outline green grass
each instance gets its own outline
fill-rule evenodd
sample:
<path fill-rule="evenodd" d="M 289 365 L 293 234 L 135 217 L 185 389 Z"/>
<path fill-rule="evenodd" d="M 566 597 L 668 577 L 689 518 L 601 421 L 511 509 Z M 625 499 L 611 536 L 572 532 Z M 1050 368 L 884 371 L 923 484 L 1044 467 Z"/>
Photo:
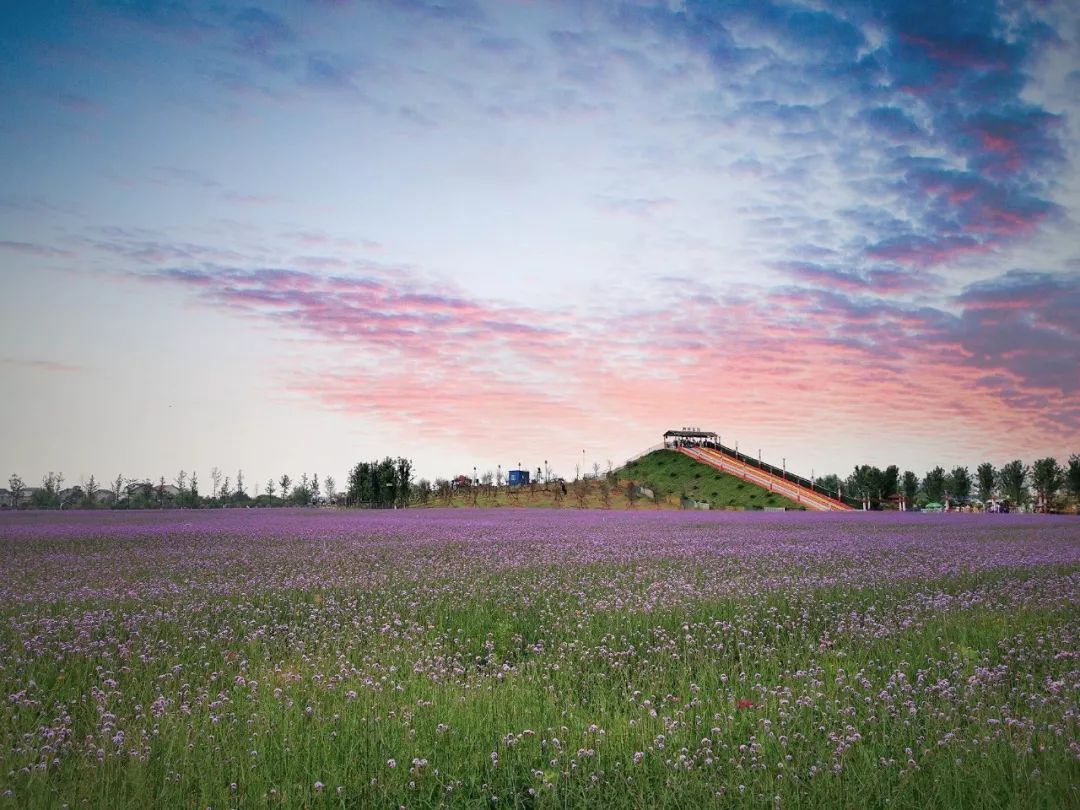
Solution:
<path fill-rule="evenodd" d="M 733 509 L 759 509 L 765 507 L 783 507 L 800 510 L 800 505 L 780 495 L 739 479 L 673 450 L 657 450 L 629 463 L 618 471 L 620 479 L 650 485 L 659 485 L 664 494 L 676 496 L 685 495 L 699 501 L 707 501 L 712 508 Z"/>
<path fill-rule="evenodd" d="M 465 605 L 455 596 L 400 616 L 407 627 L 426 627 L 424 638 L 319 637 L 311 654 L 279 641 L 250 645 L 239 658 L 234 632 L 191 645 L 179 622 L 157 622 L 148 643 L 174 650 L 188 680 L 204 683 L 214 670 L 217 684 L 189 714 L 126 720 L 127 733 L 146 736 L 146 757 L 75 756 L 51 772 L 18 779 L 19 807 L 76 806 L 412 806 L 643 806 L 770 805 L 805 807 L 1058 808 L 1076 799 L 1077 760 L 1043 750 L 1032 728 L 986 743 L 970 731 L 1003 712 L 1040 716 L 1022 692 L 1028 675 L 1040 681 L 1055 670 L 1051 656 L 1034 656 L 1002 683 L 960 701 L 923 690 L 913 717 L 876 697 L 898 670 L 915 680 L 964 682 L 979 667 L 993 667 L 1016 640 L 1068 625 L 1076 608 L 1006 611 L 993 607 L 930 616 L 919 626 L 882 639 L 844 639 L 822 651 L 817 635 L 838 617 L 873 605 L 886 613 L 914 590 L 913 584 L 850 594 L 828 590 L 791 599 L 779 593 L 763 600 L 700 601 L 691 610 L 652 613 L 599 611 L 582 623 L 562 614 L 571 604 L 559 593 L 529 611 L 507 611 L 504 581 L 480 582 Z M 178 686 L 174 678 L 105 658 L 98 661 L 118 682 L 126 703 L 145 706 Z M 376 658 L 386 684 L 351 701 L 344 687 L 327 687 L 325 676 Z M 257 607 L 305 626 L 319 612 L 304 593 L 266 595 Z M 39 661 L 31 674 L 38 685 L 54 684 L 60 671 L 81 688 L 98 681 L 80 661 Z M 456 655 L 461 672 L 440 682 L 415 669 L 419 655 Z M 48 720 L 48 713 L 28 717 L 6 711 L 8 743 Z M 839 758 L 829 735 L 858 727 L 861 739 Z M 881 767 L 879 759 L 893 760 L 911 747 L 919 768 Z M 234 616 L 241 607 L 222 601 L 207 604 L 208 615 Z M 960 592 L 981 581 L 971 577 L 939 587 Z M 99 712 L 86 706 L 81 732 L 93 728 Z M 548 654 L 533 657 L 527 649 L 545 635 Z M 234 684 L 237 674 L 266 684 L 258 690 Z M 329 593 L 323 598 L 346 604 L 357 594 Z M 424 769 L 409 773 L 414 756 L 429 760 Z M 510 574 L 511 584 L 525 585 L 525 572 Z M 316 779 L 328 785 L 323 794 L 313 791 Z M 755 702 L 751 709 L 737 709 L 739 699 Z M 1041 722 L 1059 722 L 1049 709 Z"/>

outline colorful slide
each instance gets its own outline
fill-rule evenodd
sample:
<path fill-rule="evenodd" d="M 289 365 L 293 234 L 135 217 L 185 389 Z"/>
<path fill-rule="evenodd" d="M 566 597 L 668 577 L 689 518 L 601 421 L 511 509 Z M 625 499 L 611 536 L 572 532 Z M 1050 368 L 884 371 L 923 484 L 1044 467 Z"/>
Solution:
<path fill-rule="evenodd" d="M 854 508 L 839 500 L 784 476 L 776 474 L 733 455 L 709 447 L 697 446 L 682 446 L 674 449 L 700 462 L 752 484 L 777 493 L 813 511 L 850 511 Z"/>

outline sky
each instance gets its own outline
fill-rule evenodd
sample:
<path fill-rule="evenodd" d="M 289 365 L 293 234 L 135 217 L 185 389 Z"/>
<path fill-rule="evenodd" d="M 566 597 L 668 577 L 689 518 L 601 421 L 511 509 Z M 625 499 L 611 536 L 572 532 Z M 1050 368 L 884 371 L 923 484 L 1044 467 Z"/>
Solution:
<path fill-rule="evenodd" d="M 343 477 L 359 459 L 407 455 L 426 478 L 547 463 L 564 476 L 623 460 L 659 442 L 664 429 L 697 425 L 800 474 L 848 473 L 856 462 L 925 469 L 1080 453 L 1080 7 L 1075 2 L 567 0 L 293 0 L 281 3 L 14 0 L 0 7 L 0 465 L 30 482 L 61 469 L 69 482 L 196 472 L 207 490 L 211 466 L 260 486 L 283 473 Z"/>

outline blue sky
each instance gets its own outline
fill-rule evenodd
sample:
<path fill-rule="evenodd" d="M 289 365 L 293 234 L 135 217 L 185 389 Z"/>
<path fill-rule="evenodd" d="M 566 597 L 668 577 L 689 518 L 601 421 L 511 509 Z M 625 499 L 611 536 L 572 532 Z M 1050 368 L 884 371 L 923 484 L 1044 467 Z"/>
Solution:
<path fill-rule="evenodd" d="M 798 469 L 843 472 L 859 461 L 915 468 L 1080 451 L 1080 251 L 1076 235 L 1080 14 L 1073 3 L 425 2 L 396 2 L 183 3 L 9 3 L 0 13 L 0 152 L 5 180 L 0 191 L 0 369 L 10 394 L 0 407 L 5 463 L 27 477 L 62 468 L 70 479 L 245 467 L 249 481 L 305 470 L 339 477 L 358 458 L 403 452 L 428 476 L 550 460 L 568 474 L 585 448 L 587 465 L 623 460 L 673 426 L 701 424 Z"/>

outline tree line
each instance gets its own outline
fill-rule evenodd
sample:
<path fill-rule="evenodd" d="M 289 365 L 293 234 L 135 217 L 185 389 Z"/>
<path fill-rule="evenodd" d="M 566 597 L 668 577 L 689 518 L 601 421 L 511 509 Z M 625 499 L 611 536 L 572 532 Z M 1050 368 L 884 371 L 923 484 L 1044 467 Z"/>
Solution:
<path fill-rule="evenodd" d="M 348 474 L 345 493 L 337 493 L 335 477 L 304 473 L 296 480 L 287 474 L 250 487 L 241 468 L 233 479 L 216 467 L 211 470 L 209 494 L 203 491 L 197 473 L 180 470 L 171 481 L 126 478 L 122 475 L 103 485 L 93 475 L 78 485 L 64 489 L 64 474 L 49 472 L 42 478 L 41 487 L 28 487 L 20 476 L 12 474 L 8 481 L 7 508 L 105 508 L 122 509 L 271 507 L 334 504 L 366 508 L 389 508 L 451 500 L 453 491 L 463 485 L 457 480 L 443 479 L 414 481 L 412 460 L 401 457 L 357 463 Z M 901 497 L 911 506 L 945 502 L 966 503 L 975 497 L 984 502 L 1001 499 L 1015 506 L 1029 504 L 1044 512 L 1061 508 L 1065 493 L 1080 501 L 1080 455 L 1074 453 L 1065 466 L 1048 456 L 1028 465 L 1016 459 L 998 468 L 988 462 L 979 465 L 973 473 L 965 465 L 948 471 L 937 465 L 922 477 L 893 465 L 883 469 L 870 465 L 857 465 L 846 479 L 834 474 L 814 479 L 817 487 L 873 509 Z M 476 503 L 484 491 L 502 485 L 501 476 L 488 472 L 465 484 Z M 600 479 L 599 466 L 595 465 L 594 478 Z M 567 494 L 565 484 L 556 496 Z M 552 474 L 545 470 L 545 482 Z"/>
<path fill-rule="evenodd" d="M 1039 459 L 1029 466 L 1020 460 L 1013 460 L 998 468 L 988 462 L 979 465 L 973 475 L 966 466 L 956 466 L 949 472 L 940 466 L 934 467 L 921 478 L 911 471 L 900 472 L 895 464 L 883 470 L 869 465 L 857 465 L 845 480 L 834 474 L 818 478 L 815 483 L 824 488 L 841 494 L 846 498 L 867 503 L 870 508 L 880 508 L 881 504 L 902 496 L 909 505 L 923 505 L 927 503 L 966 503 L 976 497 L 984 503 L 1000 499 L 1014 505 L 1030 504 L 1044 512 L 1062 507 L 1061 497 L 1067 493 L 1080 502 L 1080 455 L 1074 454 L 1064 466 L 1051 457 Z"/>
<path fill-rule="evenodd" d="M 58 509 L 67 508 L 95 509 L 216 508 L 257 506 L 262 507 L 296 506 L 317 503 L 334 503 L 338 498 L 335 479 L 330 474 L 320 480 L 318 474 L 303 473 L 296 481 L 286 474 L 277 479 L 270 478 L 261 488 L 259 482 L 250 487 L 241 468 L 233 479 L 216 467 L 211 470 L 209 493 L 202 489 L 197 472 L 181 470 L 169 481 L 162 475 L 156 480 L 127 478 L 121 474 L 109 482 L 99 482 L 94 475 L 76 485 L 64 489 L 64 473 L 46 472 L 39 487 L 28 486 L 21 476 L 13 473 L 9 478 L 5 506 L 12 508 Z"/>

